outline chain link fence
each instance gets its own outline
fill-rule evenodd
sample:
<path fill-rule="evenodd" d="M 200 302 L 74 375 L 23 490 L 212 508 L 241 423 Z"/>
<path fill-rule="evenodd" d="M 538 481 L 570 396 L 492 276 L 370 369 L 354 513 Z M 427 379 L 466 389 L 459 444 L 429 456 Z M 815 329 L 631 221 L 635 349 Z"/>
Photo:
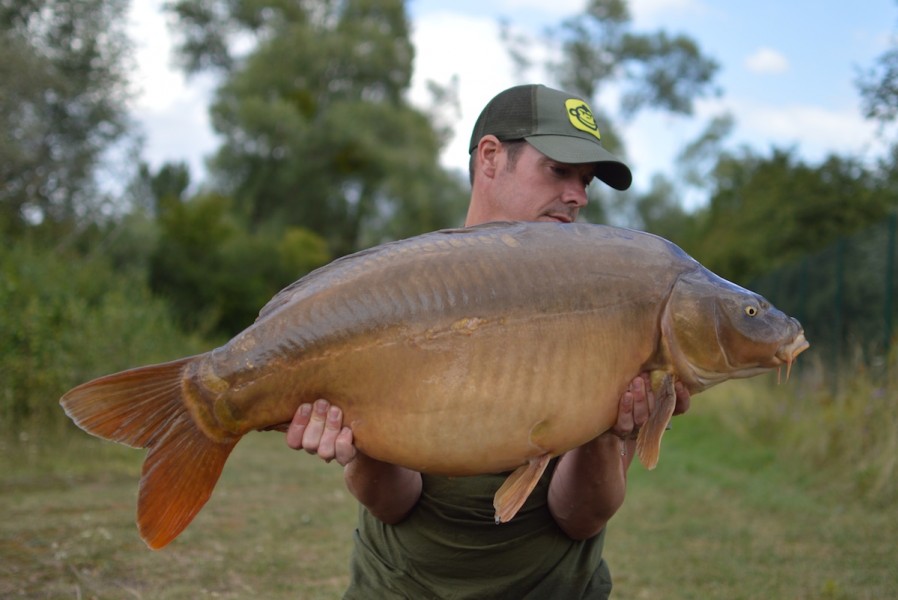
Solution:
<path fill-rule="evenodd" d="M 893 331 L 896 321 L 896 232 L 898 228 L 898 215 L 893 214 L 884 221 L 849 237 L 844 237 L 821 251 L 748 282 L 747 287 L 761 294 L 783 311 L 797 318 L 803 324 L 813 354 L 835 378 L 846 368 L 857 366 L 859 360 L 874 374 L 885 371 L 895 340 Z"/>

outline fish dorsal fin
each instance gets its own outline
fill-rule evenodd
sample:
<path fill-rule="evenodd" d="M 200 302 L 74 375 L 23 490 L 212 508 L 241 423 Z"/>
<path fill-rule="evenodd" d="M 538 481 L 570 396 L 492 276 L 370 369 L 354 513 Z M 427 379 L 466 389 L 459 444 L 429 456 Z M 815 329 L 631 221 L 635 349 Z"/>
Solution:
<path fill-rule="evenodd" d="M 494 498 L 495 519 L 497 524 L 507 522 L 513 518 L 523 505 L 542 476 L 550 460 L 549 454 L 545 454 L 529 461 L 512 472 L 496 493 Z"/>
<path fill-rule="evenodd" d="M 637 453 L 643 465 L 650 470 L 655 468 L 659 459 L 661 439 L 674 411 L 676 404 L 676 395 L 673 376 L 666 372 L 658 385 L 653 385 L 655 396 L 655 407 L 648 420 L 640 429 L 637 440 Z"/>

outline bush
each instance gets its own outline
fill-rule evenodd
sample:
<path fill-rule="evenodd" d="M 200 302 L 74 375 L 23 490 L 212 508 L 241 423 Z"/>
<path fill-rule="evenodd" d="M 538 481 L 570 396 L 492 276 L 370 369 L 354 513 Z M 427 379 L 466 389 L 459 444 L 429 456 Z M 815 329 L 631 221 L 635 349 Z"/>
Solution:
<path fill-rule="evenodd" d="M 784 457 L 804 463 L 824 487 L 835 488 L 848 497 L 861 499 L 878 506 L 890 506 L 898 503 L 898 413 L 895 409 L 894 398 L 898 397 L 898 355 L 892 354 L 886 377 L 873 377 L 860 360 L 853 369 L 844 371 L 836 384 L 831 376 L 825 376 L 824 364 L 813 356 L 802 357 L 790 382 L 775 387 L 768 378 L 729 382 L 708 394 L 723 422 L 738 434 L 749 436 L 771 446 Z"/>
<path fill-rule="evenodd" d="M 19 430 L 33 426 L 62 428 L 67 421 L 58 403 L 59 397 L 70 387 L 94 377 L 142 364 L 168 360 L 198 351 L 205 345 L 179 331 L 174 324 L 166 304 L 152 297 L 139 273 L 117 274 L 103 257 L 61 256 L 22 241 L 11 248 L 0 250 L 0 366 L 0 420 L 5 428 Z"/>

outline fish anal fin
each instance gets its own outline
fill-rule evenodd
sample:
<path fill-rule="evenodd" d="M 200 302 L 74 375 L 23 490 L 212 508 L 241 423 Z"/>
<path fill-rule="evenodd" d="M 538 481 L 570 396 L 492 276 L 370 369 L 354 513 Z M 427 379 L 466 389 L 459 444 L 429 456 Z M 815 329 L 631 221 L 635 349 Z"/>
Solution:
<path fill-rule="evenodd" d="M 216 442 L 204 436 L 185 412 L 180 423 L 175 423 L 167 436 L 149 450 L 143 468 L 139 491 L 137 523 L 141 536 L 150 548 L 159 549 L 165 546 L 184 530 L 209 499 L 221 473 L 227 459 L 238 440 L 227 442 Z"/>
<path fill-rule="evenodd" d="M 497 523 L 508 522 L 515 516 L 531 493 L 542 476 L 550 460 L 550 454 L 544 454 L 529 461 L 512 472 L 495 494 L 494 499 L 495 519 Z"/>
<path fill-rule="evenodd" d="M 659 459 L 661 439 L 673 415 L 676 404 L 676 396 L 673 375 L 665 373 L 658 384 L 654 386 L 655 400 L 655 406 L 647 421 L 640 429 L 637 439 L 636 450 L 642 464 L 650 470 L 655 468 Z"/>

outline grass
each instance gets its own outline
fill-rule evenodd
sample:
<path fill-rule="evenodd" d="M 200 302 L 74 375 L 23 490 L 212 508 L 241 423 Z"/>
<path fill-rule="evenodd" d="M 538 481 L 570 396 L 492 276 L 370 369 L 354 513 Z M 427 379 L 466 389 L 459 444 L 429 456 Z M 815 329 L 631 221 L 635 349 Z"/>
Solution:
<path fill-rule="evenodd" d="M 347 566 L 355 520 L 355 503 L 343 487 L 340 468 L 286 449 L 281 434 L 253 434 L 238 445 L 209 504 L 185 532 L 168 547 L 153 553 L 139 539 L 134 522 L 136 486 L 143 453 L 76 434 L 47 439 L 31 438 L 2 441 L 0 455 L 0 598 L 238 598 L 295 599 L 338 598 L 347 582 Z M 898 597 L 898 521 L 895 502 L 871 501 L 858 486 L 838 485 L 835 474 L 800 456 L 800 443 L 786 435 L 765 442 L 739 426 L 735 381 L 697 397 L 689 414 L 675 420 L 674 429 L 665 435 L 659 467 L 651 473 L 634 464 L 627 501 L 610 525 L 605 551 L 614 575 L 616 600 L 651 598 L 682 599 L 873 599 Z M 785 394 L 767 402 L 801 402 Z"/>
<path fill-rule="evenodd" d="M 354 501 L 344 489 L 339 468 L 288 450 L 279 434 L 258 434 L 250 436 L 236 448 L 209 503 L 187 530 L 162 551 L 150 551 L 139 538 L 135 524 L 136 488 L 143 452 L 81 437 L 46 443 L 43 447 L 34 441 L 9 443 L 4 447 L 0 493 L 0 598 L 140 598 L 163 599 L 202 598 L 337 598 L 348 581 L 347 566 L 356 510 Z"/>
<path fill-rule="evenodd" d="M 720 420 L 696 400 L 692 413 L 675 421 L 675 428 L 665 436 L 660 464 L 651 474 L 638 467 L 632 469 L 627 502 L 610 524 L 605 552 L 614 576 L 617 599 L 662 598 L 673 600 L 699 598 L 754 599 L 874 599 L 898 597 L 898 572 L 896 568 L 898 529 L 895 508 L 872 507 L 855 496 L 838 494 L 816 473 L 781 457 L 789 450 L 738 438 L 720 425 Z"/>

